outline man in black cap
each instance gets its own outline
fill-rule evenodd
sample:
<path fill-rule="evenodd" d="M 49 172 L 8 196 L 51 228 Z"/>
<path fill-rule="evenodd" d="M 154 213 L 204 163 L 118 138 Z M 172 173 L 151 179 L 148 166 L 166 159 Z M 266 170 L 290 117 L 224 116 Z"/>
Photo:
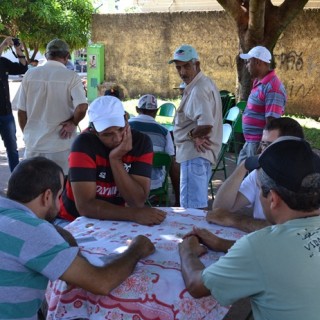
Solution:
<path fill-rule="evenodd" d="M 272 225 L 243 237 L 235 243 L 226 255 L 210 266 L 205 267 L 198 257 L 207 250 L 201 243 L 214 250 L 224 250 L 227 241 L 214 236 L 207 230 L 200 234 L 195 230 L 196 236 L 189 235 L 179 246 L 183 278 L 191 295 L 198 298 L 212 294 L 221 305 L 229 305 L 244 297 L 250 297 L 254 319 L 279 319 L 283 320 L 318 319 L 320 311 L 320 306 L 318 300 L 320 257 L 319 251 L 320 245 L 320 157 L 313 152 L 310 146 L 305 140 L 295 137 L 285 136 L 278 139 L 263 152 L 256 163 L 259 169 L 260 198 L 266 216 Z"/>
<path fill-rule="evenodd" d="M 13 103 L 18 109 L 18 118 L 20 127 L 24 134 L 25 148 L 25 158 L 37 156 L 43 156 L 54 161 L 62 167 L 65 175 L 68 173 L 68 158 L 72 143 L 76 135 L 76 129 L 79 122 L 84 118 L 88 106 L 84 88 L 81 79 L 78 74 L 66 68 L 70 55 L 67 43 L 59 39 L 54 39 L 48 43 L 45 54 L 48 61 L 42 66 L 36 68 L 30 69 L 24 78 L 15 98 Z"/>

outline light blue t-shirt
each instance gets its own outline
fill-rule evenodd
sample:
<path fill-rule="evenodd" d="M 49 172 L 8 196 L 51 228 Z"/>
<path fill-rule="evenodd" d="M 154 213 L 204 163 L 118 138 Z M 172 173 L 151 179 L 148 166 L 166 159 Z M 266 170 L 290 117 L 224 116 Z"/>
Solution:
<path fill-rule="evenodd" d="M 206 287 L 210 290 L 212 295 L 223 305 L 229 305 L 244 297 L 250 297 L 255 320 L 319 320 L 320 314 L 319 292 L 320 284 L 320 278 L 319 274 L 320 266 L 320 216 L 292 220 L 282 224 L 268 227 L 245 236 L 238 240 L 225 256 L 221 257 L 219 261 L 206 268 L 201 275 Z"/>

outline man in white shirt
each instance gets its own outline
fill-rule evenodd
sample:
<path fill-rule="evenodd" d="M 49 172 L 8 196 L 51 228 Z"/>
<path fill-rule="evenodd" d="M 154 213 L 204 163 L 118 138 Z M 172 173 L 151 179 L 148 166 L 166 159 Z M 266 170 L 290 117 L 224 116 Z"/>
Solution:
<path fill-rule="evenodd" d="M 63 40 L 55 39 L 47 44 L 45 55 L 48 61 L 42 66 L 36 68 L 30 69 L 23 79 L 21 85 L 12 104 L 18 109 L 18 116 L 19 124 L 24 136 L 25 148 L 24 158 L 28 158 L 36 156 L 43 156 L 54 161 L 62 167 L 65 175 L 68 173 L 68 158 L 72 143 L 76 135 L 76 128 L 80 121 L 84 118 L 88 106 L 84 88 L 81 79 L 78 74 L 73 71 L 67 69 L 66 65 L 70 56 L 69 47 Z"/>
<path fill-rule="evenodd" d="M 269 225 L 269 223 L 265 218 L 259 197 L 259 185 L 257 179 L 257 172 L 255 169 L 247 175 L 250 170 L 250 160 L 241 163 L 227 180 L 221 185 L 213 202 L 212 210 L 207 212 L 207 221 L 219 225 L 233 227 L 246 232 L 252 232 Z M 268 122 L 263 132 L 263 136 L 260 145 L 261 153 L 269 145 L 278 138 L 282 136 L 292 136 L 304 138 L 303 129 L 297 121 L 291 118 L 285 117 L 272 119 Z M 252 216 L 242 211 L 248 207 L 252 209 Z"/>

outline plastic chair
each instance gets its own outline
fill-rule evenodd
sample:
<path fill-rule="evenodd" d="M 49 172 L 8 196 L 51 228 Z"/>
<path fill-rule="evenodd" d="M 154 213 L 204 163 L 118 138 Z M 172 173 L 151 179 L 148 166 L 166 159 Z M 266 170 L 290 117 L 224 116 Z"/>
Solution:
<path fill-rule="evenodd" d="M 241 111 L 238 106 L 233 106 L 233 107 L 229 109 L 225 117 L 224 122 L 224 123 L 228 123 L 231 125 L 232 129 L 232 135 L 230 140 L 230 144 L 234 144 L 232 145 L 235 146 L 235 140 L 236 142 L 235 135 L 235 127 L 240 117 L 241 113 Z M 238 155 L 238 151 L 234 146 L 235 159 L 236 157 L 235 161 L 237 162 Z"/>
<path fill-rule="evenodd" d="M 225 153 L 228 151 L 232 135 L 233 130 L 231 125 L 227 123 L 226 123 L 224 124 L 223 125 L 223 132 L 222 145 L 217 161 L 215 165 L 212 169 L 212 173 L 209 181 L 212 198 L 214 197 L 212 180 L 214 176 L 217 171 L 223 171 L 225 179 L 227 178 L 226 164 L 225 161 Z"/>
<path fill-rule="evenodd" d="M 172 158 L 171 160 L 171 156 L 164 152 L 156 152 L 154 153 L 153 164 L 153 168 L 165 168 L 165 177 L 163 183 L 161 187 L 156 189 L 150 190 L 149 196 L 147 202 L 147 204 L 151 206 L 151 205 L 150 201 L 153 196 L 157 196 L 159 198 L 158 203 L 159 207 L 162 203 L 164 197 L 166 206 L 169 206 L 169 202 L 168 181 L 168 176 L 171 164 Z"/>
<path fill-rule="evenodd" d="M 246 106 L 247 102 L 245 101 L 239 101 L 236 105 L 240 110 L 240 115 L 237 120 L 234 127 L 234 139 L 233 143 L 236 157 L 236 162 L 240 151 L 242 148 L 245 142 L 245 140 L 243 136 L 242 121 L 242 114 Z"/>
<path fill-rule="evenodd" d="M 230 108 L 235 105 L 235 95 L 229 91 L 225 90 L 220 90 L 220 94 L 222 105 L 222 115 L 224 118 L 226 114 L 229 109 Z"/>
<path fill-rule="evenodd" d="M 158 115 L 161 116 L 170 117 L 174 117 L 176 110 L 176 108 L 174 104 L 169 102 L 167 103 L 165 103 L 160 106 L 160 110 Z"/>

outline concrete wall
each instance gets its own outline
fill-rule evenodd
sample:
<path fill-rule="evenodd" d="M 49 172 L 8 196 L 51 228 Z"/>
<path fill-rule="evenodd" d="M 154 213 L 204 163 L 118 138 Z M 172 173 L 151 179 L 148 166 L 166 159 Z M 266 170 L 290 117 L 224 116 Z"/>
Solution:
<path fill-rule="evenodd" d="M 92 29 L 92 42 L 97 43 L 103 43 L 105 47 L 105 80 L 117 83 L 125 87 L 131 99 L 145 93 L 152 93 L 163 98 L 173 98 L 179 94 L 174 89 L 181 81 L 176 72 L 174 65 L 168 65 L 167 61 L 171 58 L 175 48 L 184 43 L 192 44 L 197 50 L 200 56 L 202 71 L 214 79 L 219 89 L 226 89 L 235 93 L 237 81 L 235 58 L 238 53 L 238 40 L 234 23 L 224 11 L 212 12 L 183 12 L 138 14 L 94 15 Z M 287 112 L 302 114 L 318 118 L 320 114 L 320 92 L 319 87 L 320 65 L 320 10 L 306 10 L 295 19 L 282 35 L 275 48 L 274 53 L 277 66 L 276 70 L 279 76 L 285 84 L 288 94 Z"/>

